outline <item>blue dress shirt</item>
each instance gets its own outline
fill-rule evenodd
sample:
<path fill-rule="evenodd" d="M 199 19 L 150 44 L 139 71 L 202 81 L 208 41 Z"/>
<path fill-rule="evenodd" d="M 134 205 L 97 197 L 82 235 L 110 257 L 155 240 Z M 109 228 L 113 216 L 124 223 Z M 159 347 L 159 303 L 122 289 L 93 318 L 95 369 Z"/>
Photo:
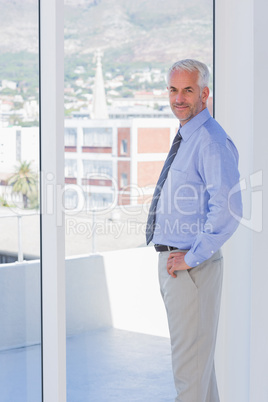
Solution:
<path fill-rule="evenodd" d="M 242 209 L 241 194 L 239 184 L 238 157 L 238 151 L 230 138 L 223 129 L 210 115 L 208 109 L 205 109 L 180 128 L 182 139 L 180 147 L 172 163 L 157 205 L 154 235 L 152 241 L 156 244 L 172 246 L 188 251 L 185 256 L 185 262 L 191 267 L 196 266 L 211 257 L 226 241 L 235 231 L 239 223 L 237 216 L 242 217 Z"/>

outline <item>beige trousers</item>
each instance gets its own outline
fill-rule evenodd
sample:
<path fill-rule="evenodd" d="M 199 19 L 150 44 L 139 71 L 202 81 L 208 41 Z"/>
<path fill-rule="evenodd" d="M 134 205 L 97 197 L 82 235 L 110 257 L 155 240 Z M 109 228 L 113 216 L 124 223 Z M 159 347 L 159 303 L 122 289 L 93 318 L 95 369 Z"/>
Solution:
<path fill-rule="evenodd" d="M 176 402 L 219 402 L 219 398 L 214 367 L 214 354 L 220 306 L 223 262 L 221 250 L 214 254 L 211 258 L 194 268 L 184 271 L 176 271 L 177 277 L 173 278 L 167 273 L 166 266 L 170 251 L 159 253 L 159 279 L 161 292 L 166 308 L 170 334 L 173 372 L 175 385 L 177 392 Z"/>

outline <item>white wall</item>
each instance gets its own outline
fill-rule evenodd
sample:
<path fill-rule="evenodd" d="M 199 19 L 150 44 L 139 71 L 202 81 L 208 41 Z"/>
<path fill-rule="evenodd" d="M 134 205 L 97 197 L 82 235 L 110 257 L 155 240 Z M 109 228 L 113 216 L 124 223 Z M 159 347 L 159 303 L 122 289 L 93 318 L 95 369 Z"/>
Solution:
<path fill-rule="evenodd" d="M 110 326 L 120 329 L 160 336 L 169 336 L 168 332 L 165 309 L 161 297 L 158 284 L 157 263 L 158 254 L 153 247 L 121 250 L 87 256 L 67 258 L 66 263 L 66 278 L 67 318 L 67 335 L 101 327 Z"/>
<path fill-rule="evenodd" d="M 67 336 L 83 332 L 112 326 L 120 329 L 160 336 L 168 336 L 167 321 L 159 289 L 157 275 L 157 254 L 153 247 L 109 252 L 84 256 L 73 257 L 66 260 L 66 316 Z M 26 262 L 0 265 L 0 318 L 1 326 L 6 329 L 0 332 L 0 350 L 40 343 L 40 266 L 38 261 Z"/>
<path fill-rule="evenodd" d="M 103 254 L 111 308 L 113 323 L 114 327 L 125 330 L 167 337 L 169 336 L 165 309 L 160 293 L 158 281 L 158 271 L 157 267 L 158 261 L 158 254 L 153 247 L 144 247 L 110 252 Z"/>
<path fill-rule="evenodd" d="M 1 128 L 0 133 L 0 172 L 11 173 L 14 171 L 14 167 L 19 163 L 16 158 L 16 132 L 19 131 L 21 132 L 21 161 L 32 161 L 32 168 L 36 170 L 38 168 L 39 160 L 39 127 L 23 127 L 15 126 L 10 128 Z"/>
<path fill-rule="evenodd" d="M 244 219 L 238 231 L 225 247 L 225 271 L 223 301 L 217 353 L 217 367 L 220 389 L 223 402 L 268 402 L 267 362 L 268 358 L 268 321 L 266 317 L 266 307 L 268 303 L 268 294 L 267 290 L 268 274 L 266 259 L 267 240 L 268 236 L 267 229 L 268 217 L 265 208 L 268 202 L 267 186 L 268 160 L 267 155 L 268 141 L 266 124 L 268 83 L 267 74 L 268 50 L 264 39 L 268 37 L 268 26 L 267 21 L 268 3 L 263 0 L 216 0 L 216 86 L 215 90 L 216 118 L 234 140 L 240 152 L 240 171 L 246 187 L 243 191 L 244 211 Z"/>
<path fill-rule="evenodd" d="M 40 290 L 40 265 L 36 260 L 31 262 L 6 264 L 0 264 L 0 320 L 1 324 L 0 339 L 0 350 L 16 347 L 21 347 L 40 343 L 41 337 L 41 313 Z"/>
<path fill-rule="evenodd" d="M 14 166 L 16 163 L 16 129 L 5 128 L 1 128 L 0 133 L 0 171 L 3 172 L 13 172 Z"/>
<path fill-rule="evenodd" d="M 105 327 L 112 326 L 113 324 L 111 315 L 110 300 L 103 255 L 96 255 L 68 258 L 66 261 L 66 319 L 67 335 L 74 335 L 83 332 Z"/>

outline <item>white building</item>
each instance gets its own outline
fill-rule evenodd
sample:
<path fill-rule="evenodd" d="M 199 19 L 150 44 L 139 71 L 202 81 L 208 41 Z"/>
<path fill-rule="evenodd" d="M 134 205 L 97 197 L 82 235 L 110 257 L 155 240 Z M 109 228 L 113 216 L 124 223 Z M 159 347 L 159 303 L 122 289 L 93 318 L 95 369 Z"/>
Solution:
<path fill-rule="evenodd" d="M 2 173 L 6 174 L 5 175 L 13 172 L 15 167 L 18 162 L 23 161 L 32 161 L 32 168 L 37 171 L 39 168 L 39 131 L 38 127 L 23 127 L 15 126 L 10 128 L 0 128 L 0 178 Z"/>
<path fill-rule="evenodd" d="M 135 118 L 131 119 L 109 119 L 101 120 L 79 119 L 65 119 L 65 182 L 66 186 L 65 199 L 67 208 L 74 209 L 80 201 L 78 198 L 83 194 L 83 202 L 85 207 L 90 208 L 101 207 L 109 204 L 130 205 L 144 202 L 149 195 L 151 195 L 172 140 L 176 132 L 178 124 L 177 120 L 173 118 L 168 119 L 164 118 Z M 13 127 L 0 129 L 0 178 L 2 185 L 0 189 L 1 194 L 5 193 L 7 181 L 20 161 L 32 162 L 32 169 L 38 172 L 39 168 L 39 127 L 28 128 Z"/>

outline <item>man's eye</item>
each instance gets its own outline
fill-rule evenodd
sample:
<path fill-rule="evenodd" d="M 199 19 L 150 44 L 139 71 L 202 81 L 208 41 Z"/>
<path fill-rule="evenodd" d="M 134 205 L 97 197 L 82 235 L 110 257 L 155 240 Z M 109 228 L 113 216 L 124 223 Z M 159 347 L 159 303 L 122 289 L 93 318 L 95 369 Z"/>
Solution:
<path fill-rule="evenodd" d="M 187 89 L 186 92 L 192 92 L 192 90 L 191 89 Z"/>

